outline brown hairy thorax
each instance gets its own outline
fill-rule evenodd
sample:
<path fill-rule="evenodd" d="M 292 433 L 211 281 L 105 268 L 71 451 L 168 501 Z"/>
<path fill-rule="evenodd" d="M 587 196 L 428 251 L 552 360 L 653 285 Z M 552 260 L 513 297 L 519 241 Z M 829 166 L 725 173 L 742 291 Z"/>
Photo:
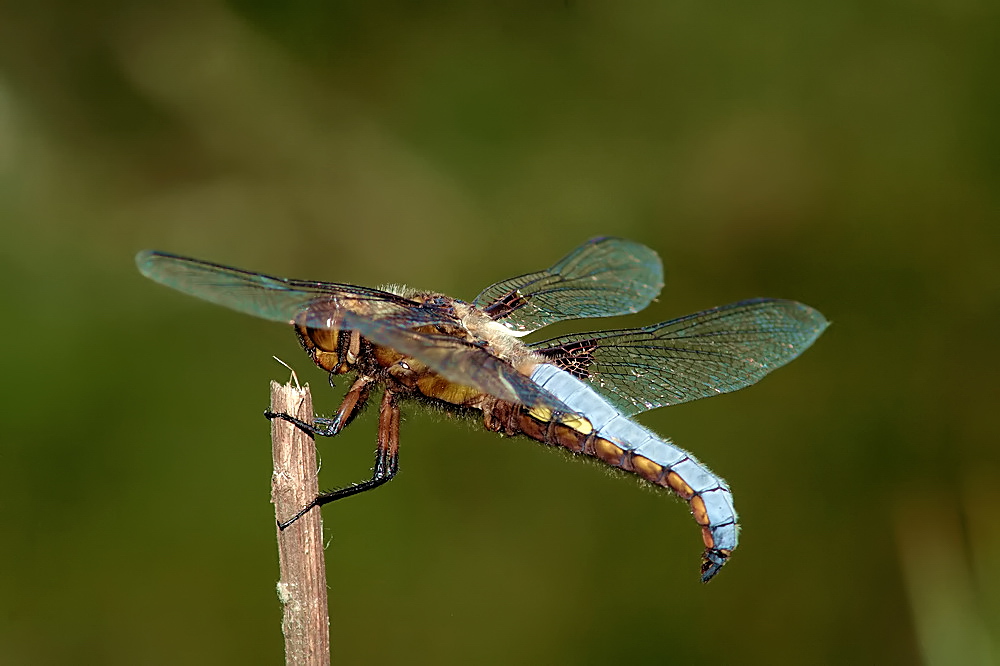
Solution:
<path fill-rule="evenodd" d="M 295 329 L 302 346 L 319 367 L 333 374 L 357 373 L 370 376 L 374 381 L 391 382 L 396 393 L 439 400 L 447 403 L 481 409 L 488 408 L 497 400 L 477 390 L 446 379 L 419 360 L 388 347 L 371 343 L 357 332 L 334 327 L 317 328 L 296 324 Z M 425 336 L 445 336 L 481 348 L 511 365 L 527 377 L 542 358 L 475 305 L 435 292 L 421 292 L 393 286 L 393 292 L 418 304 L 431 303 L 439 307 L 446 306 L 454 312 L 455 324 L 416 327 L 413 332 Z"/>

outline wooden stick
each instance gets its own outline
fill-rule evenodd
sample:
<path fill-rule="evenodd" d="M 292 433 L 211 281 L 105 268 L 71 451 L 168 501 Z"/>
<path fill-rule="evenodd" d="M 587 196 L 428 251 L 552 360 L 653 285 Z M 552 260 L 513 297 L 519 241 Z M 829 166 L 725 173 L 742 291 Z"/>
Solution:
<path fill-rule="evenodd" d="M 277 588 L 283 607 L 282 629 L 285 640 L 286 665 L 330 665 L 328 602 L 321 513 L 317 507 L 282 531 L 277 532 L 280 572 Z M 293 515 L 318 495 L 316 452 L 314 439 L 295 426 L 281 419 L 271 419 L 271 426 L 274 469 L 272 480 L 272 501 L 279 522 Z M 313 423 L 314 416 L 311 395 L 307 386 L 280 385 L 271 381 L 271 412 L 288 413 L 308 423 Z"/>

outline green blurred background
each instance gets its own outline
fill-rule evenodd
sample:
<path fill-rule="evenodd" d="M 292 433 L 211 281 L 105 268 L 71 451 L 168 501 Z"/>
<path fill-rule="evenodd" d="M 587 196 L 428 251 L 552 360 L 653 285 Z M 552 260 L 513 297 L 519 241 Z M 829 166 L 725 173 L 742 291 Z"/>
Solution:
<path fill-rule="evenodd" d="M 741 549 L 710 586 L 697 582 L 701 538 L 683 503 L 522 440 L 505 440 L 453 419 L 411 410 L 404 425 L 401 475 L 382 490 L 325 508 L 334 662 L 389 664 L 539 663 L 968 664 L 1000 660 L 1000 459 L 996 422 L 1000 305 L 998 5 L 981 0 L 820 4 L 533 0 L 529 2 L 168 2 L 40 0 L 0 5 L 0 267 L 5 287 L 2 491 L 0 662 L 14 664 L 274 664 L 282 659 L 270 475 L 267 382 L 289 376 L 270 356 L 279 355 L 313 385 L 318 410 L 329 414 L 340 401 L 285 328 L 188 299 L 141 278 L 132 263 L 137 249 L 156 248 L 280 275 L 372 285 L 399 281 L 469 299 L 491 281 L 548 266 L 589 236 L 619 234 L 656 248 L 667 267 L 667 288 L 647 312 L 596 327 L 646 324 L 758 294 L 797 299 L 821 309 L 834 324 L 801 359 L 745 392 L 650 413 L 640 420 L 694 452 L 731 483 L 744 527 Z M 322 442 L 323 486 L 334 487 L 367 476 L 376 434 L 372 409 L 339 438 Z"/>

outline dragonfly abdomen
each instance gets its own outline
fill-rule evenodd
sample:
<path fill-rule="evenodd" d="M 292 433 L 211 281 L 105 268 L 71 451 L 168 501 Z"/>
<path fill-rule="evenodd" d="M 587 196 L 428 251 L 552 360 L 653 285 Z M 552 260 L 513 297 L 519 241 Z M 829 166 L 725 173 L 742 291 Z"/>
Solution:
<path fill-rule="evenodd" d="M 654 484 L 668 489 L 689 503 L 693 517 L 701 527 L 706 550 L 703 556 L 702 579 L 706 583 L 720 570 L 738 543 L 737 516 L 728 484 L 689 453 L 630 420 L 586 384 L 569 373 L 549 364 L 540 364 L 531 375 L 532 379 L 571 408 L 576 414 L 554 416 L 548 409 L 523 410 L 519 423 L 520 431 L 534 439 L 597 458 L 610 465 L 633 473 Z"/>

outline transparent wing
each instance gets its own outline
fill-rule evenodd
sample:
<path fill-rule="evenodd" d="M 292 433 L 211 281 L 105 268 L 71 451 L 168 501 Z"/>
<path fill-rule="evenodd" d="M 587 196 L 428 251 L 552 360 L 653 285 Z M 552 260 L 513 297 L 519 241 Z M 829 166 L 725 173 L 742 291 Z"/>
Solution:
<path fill-rule="evenodd" d="M 505 362 L 481 348 L 456 338 L 412 330 L 423 327 L 460 325 L 448 303 L 422 303 L 380 290 L 351 285 L 279 278 L 161 252 L 145 251 L 137 254 L 136 261 L 141 273 L 155 281 L 192 296 L 264 319 L 322 329 L 356 330 L 375 344 L 386 346 L 419 360 L 450 381 L 472 387 L 506 401 L 532 406 L 545 406 L 555 411 L 570 412 L 564 404 Z"/>
<path fill-rule="evenodd" d="M 634 415 L 647 410 L 737 390 L 756 382 L 773 370 L 791 361 L 815 341 L 828 324 L 822 314 L 810 307 L 790 300 L 756 299 L 730 304 L 643 328 L 570 335 L 538 343 L 531 347 L 554 364 L 591 383 L 614 405 L 627 415 Z"/>
<path fill-rule="evenodd" d="M 549 269 L 512 278 L 492 285 L 477 296 L 474 303 L 517 336 L 524 335 L 554 322 L 580 318 L 613 316 L 637 312 L 647 306 L 663 287 L 662 264 L 657 254 L 648 247 L 623 239 L 606 237 L 592 239 L 575 250 Z"/>
<path fill-rule="evenodd" d="M 354 285 L 298 280 L 275 277 L 161 252 L 143 251 L 136 256 L 136 263 L 141 273 L 152 280 L 192 296 L 241 312 L 265 319 L 291 324 L 301 324 L 316 328 L 340 327 L 353 329 L 364 324 L 363 320 L 386 322 L 390 325 L 411 327 L 456 323 L 454 317 L 442 308 L 430 307 L 388 292 Z"/>

